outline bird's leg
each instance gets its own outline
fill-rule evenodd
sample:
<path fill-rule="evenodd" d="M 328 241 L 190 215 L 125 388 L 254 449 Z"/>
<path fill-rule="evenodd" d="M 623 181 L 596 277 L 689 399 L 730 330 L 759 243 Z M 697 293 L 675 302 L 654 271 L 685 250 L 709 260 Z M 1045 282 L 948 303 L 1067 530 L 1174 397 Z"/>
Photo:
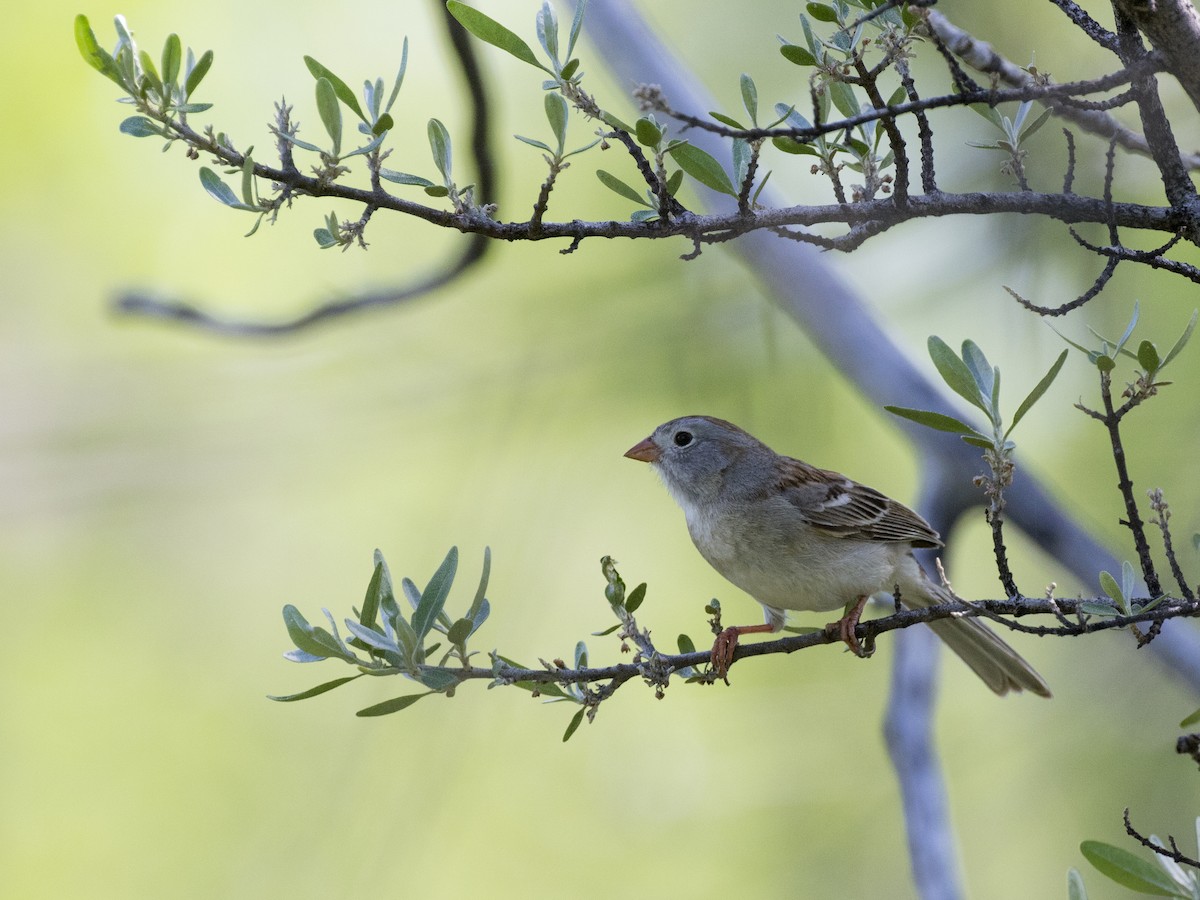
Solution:
<path fill-rule="evenodd" d="M 837 621 L 826 626 L 827 631 L 834 633 L 843 641 L 853 654 L 863 659 L 871 654 L 865 651 L 855 635 L 855 630 L 858 624 L 862 613 L 869 598 L 869 594 L 858 597 L 856 601 L 847 605 L 842 618 Z"/>
<path fill-rule="evenodd" d="M 778 629 L 770 623 L 758 624 L 760 625 L 734 626 L 726 628 L 719 633 L 715 639 L 711 654 L 711 663 L 716 675 L 727 683 L 727 673 L 733 659 L 740 635 L 750 633 L 774 632 Z"/>

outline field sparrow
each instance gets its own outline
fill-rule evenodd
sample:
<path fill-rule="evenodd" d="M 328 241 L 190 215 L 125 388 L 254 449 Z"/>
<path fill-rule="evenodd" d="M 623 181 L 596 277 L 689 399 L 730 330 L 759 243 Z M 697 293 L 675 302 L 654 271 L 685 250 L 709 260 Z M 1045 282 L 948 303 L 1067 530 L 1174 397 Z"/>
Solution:
<path fill-rule="evenodd" d="M 692 541 L 706 560 L 725 578 L 757 600 L 765 610 L 766 624 L 725 628 L 713 645 L 712 662 L 719 677 L 728 671 L 740 634 L 781 630 L 788 610 L 826 611 L 845 607 L 843 618 L 832 625 L 855 653 L 863 655 L 853 631 L 869 596 L 899 590 L 902 601 L 910 607 L 925 607 L 954 599 L 947 587 L 929 580 L 911 550 L 943 546 L 936 531 L 915 512 L 875 490 L 841 475 L 780 454 L 729 422 L 705 416 L 689 416 L 666 422 L 624 455 L 652 464 L 684 512 Z M 1043 679 L 1021 656 L 978 619 L 949 619 L 930 622 L 930 627 L 996 694 L 1025 690 L 1047 697 L 1051 694 Z"/>

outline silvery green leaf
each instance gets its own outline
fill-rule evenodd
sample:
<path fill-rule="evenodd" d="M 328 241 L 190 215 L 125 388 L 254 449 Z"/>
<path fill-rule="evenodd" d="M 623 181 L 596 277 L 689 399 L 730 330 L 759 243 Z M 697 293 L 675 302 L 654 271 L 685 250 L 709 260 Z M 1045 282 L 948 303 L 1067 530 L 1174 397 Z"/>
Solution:
<path fill-rule="evenodd" d="M 555 151 L 545 143 L 541 141 L 520 135 L 514 134 L 514 138 L 524 143 L 539 149 L 550 155 L 554 155 Z"/>
<path fill-rule="evenodd" d="M 553 9 L 548 0 L 544 0 L 543 4 L 536 17 L 536 30 L 539 42 L 550 58 L 556 62 L 558 58 L 558 21 Z"/>
<path fill-rule="evenodd" d="M 295 146 L 308 151 L 320 153 L 322 149 L 316 145 L 306 142 L 288 134 L 280 132 L 277 136 L 289 143 Z"/>
<path fill-rule="evenodd" d="M 384 113 L 389 112 L 396 100 L 405 76 L 408 53 L 408 41 L 407 36 L 403 39 L 401 62 L 387 103 L 384 109 Z"/>
<path fill-rule="evenodd" d="M 929 354 L 935 366 L 947 385 L 964 399 L 990 416 L 990 412 L 981 396 L 978 384 L 964 361 L 939 337 L 932 335 L 927 342 Z"/>
<path fill-rule="evenodd" d="M 1088 900 L 1088 896 L 1084 884 L 1082 877 L 1078 870 L 1073 867 L 1068 870 L 1068 900 Z"/>
<path fill-rule="evenodd" d="M 743 73 L 740 77 L 740 88 L 744 106 L 750 118 L 752 123 L 757 124 L 758 97 L 756 85 L 750 75 Z"/>
<path fill-rule="evenodd" d="M 152 120 L 144 116 L 133 116 L 127 118 L 120 123 L 119 129 L 121 133 L 136 137 L 160 136 L 165 137 L 170 136 L 159 125 Z"/>
<path fill-rule="evenodd" d="M 382 133 L 374 137 L 365 145 L 345 154 L 341 158 L 344 160 L 359 155 L 363 155 L 371 153 L 381 145 L 386 136 L 386 133 Z"/>
<path fill-rule="evenodd" d="M 1122 595 L 1125 600 L 1124 607 L 1126 614 L 1130 612 L 1129 605 L 1129 601 L 1132 600 L 1136 587 L 1136 575 L 1132 565 L 1128 560 L 1122 561 Z"/>
<path fill-rule="evenodd" d="M 732 155 L 735 181 L 740 188 L 744 183 L 749 171 L 749 166 L 752 155 L 752 150 L 748 142 L 739 138 L 732 141 Z"/>
<path fill-rule="evenodd" d="M 202 185 L 208 194 L 225 205 L 235 209 L 258 212 L 259 210 L 240 201 L 232 189 L 227 186 L 213 170 L 207 167 L 201 167 L 199 174 Z"/>
<path fill-rule="evenodd" d="M 316 100 L 319 116 L 332 142 L 333 155 L 337 156 L 340 152 L 340 148 L 342 133 L 342 118 L 336 90 L 333 84 L 325 77 L 319 77 L 316 82 Z"/>
<path fill-rule="evenodd" d="M 962 359 L 976 384 L 980 398 L 985 403 L 984 408 L 989 414 L 994 416 L 996 409 L 993 399 L 998 374 L 998 370 L 989 363 L 981 349 L 972 340 L 965 340 L 962 345 Z"/>
<path fill-rule="evenodd" d="M 314 229 L 313 234 L 314 238 L 319 245 L 321 249 L 329 249 L 338 245 L 337 240 L 329 229 L 322 227 Z"/>
<path fill-rule="evenodd" d="M 587 3 L 587 0 L 578 0 L 576 6 L 571 28 L 570 30 L 568 43 L 565 56 L 569 59 L 572 55 L 577 40 L 580 33 Z M 566 72 L 566 67 L 564 67 L 563 76 L 565 79 L 570 77 Z"/>
<path fill-rule="evenodd" d="M 443 176 L 448 187 L 451 179 L 451 169 L 452 155 L 450 138 L 446 128 L 437 118 L 431 118 L 428 124 L 428 136 L 435 164 Z"/>
<path fill-rule="evenodd" d="M 778 121 L 786 121 L 791 128 L 802 130 L 811 130 L 813 126 L 804 116 L 797 112 L 794 106 L 790 106 L 778 102 L 775 106 L 776 115 L 780 117 Z"/>
<path fill-rule="evenodd" d="M 1181 351 L 1191 337 L 1197 323 L 1197 319 L 1200 314 L 1200 309 L 1192 312 L 1193 313 L 1183 333 L 1172 348 L 1163 359 L 1159 368 L 1162 369 Z"/>
<path fill-rule="evenodd" d="M 418 680 L 427 687 L 436 692 L 442 692 L 458 683 L 459 679 L 453 672 L 438 668 L 422 667 L 418 676 Z"/>
<path fill-rule="evenodd" d="M 587 667 L 588 655 L 586 644 L 582 641 L 578 641 L 574 653 L 574 668 L 578 670 Z"/>
<path fill-rule="evenodd" d="M 567 102 L 559 92 L 546 93 L 544 100 L 544 106 L 547 119 L 556 138 L 559 156 L 561 156 L 564 150 L 569 111 Z"/>
<path fill-rule="evenodd" d="M 491 556 L 489 547 L 485 545 L 481 574 L 475 595 L 467 613 L 467 617 L 476 623 L 472 631 L 476 630 L 488 614 L 487 607 L 486 592 L 490 576 Z"/>

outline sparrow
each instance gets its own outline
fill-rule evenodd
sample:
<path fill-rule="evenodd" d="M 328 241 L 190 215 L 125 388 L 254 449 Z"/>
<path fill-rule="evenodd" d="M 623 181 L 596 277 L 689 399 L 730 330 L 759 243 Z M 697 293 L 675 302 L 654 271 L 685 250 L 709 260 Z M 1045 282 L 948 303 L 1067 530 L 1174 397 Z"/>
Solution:
<path fill-rule="evenodd" d="M 854 633 L 866 601 L 876 593 L 898 594 L 903 604 L 917 609 L 957 599 L 948 587 L 930 579 L 915 558 L 913 548 L 942 548 L 939 534 L 917 513 L 878 491 L 842 475 L 778 453 L 729 421 L 706 416 L 687 416 L 666 422 L 623 455 L 652 465 L 684 513 L 692 542 L 714 570 L 762 604 L 765 624 L 726 627 L 715 639 L 711 657 L 716 674 L 724 679 L 742 634 L 781 631 L 789 610 L 822 611 L 844 608 L 843 617 L 828 626 L 857 656 L 865 655 Z M 1051 692 L 1042 678 L 1019 654 L 977 618 L 947 618 L 927 624 L 996 694 L 1026 690 L 1048 698 Z"/>

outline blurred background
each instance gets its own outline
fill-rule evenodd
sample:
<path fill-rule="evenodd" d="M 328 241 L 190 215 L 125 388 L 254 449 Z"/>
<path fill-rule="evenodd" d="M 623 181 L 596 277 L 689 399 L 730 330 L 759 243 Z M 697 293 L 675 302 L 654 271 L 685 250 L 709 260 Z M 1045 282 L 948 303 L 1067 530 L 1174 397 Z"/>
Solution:
<path fill-rule="evenodd" d="M 630 684 L 566 745 L 559 741 L 573 709 L 474 684 L 382 719 L 356 719 L 355 710 L 414 689 L 401 679 L 365 679 L 298 705 L 266 701 L 342 675 L 335 663 L 291 665 L 281 606 L 344 617 L 362 599 L 377 546 L 394 571 L 423 585 L 452 544 L 463 552 L 451 609 L 470 603 L 485 545 L 492 547 L 491 618 L 475 642 L 526 662 L 568 655 L 586 638 L 594 664 L 619 660 L 615 639 L 589 637 L 610 624 L 598 559 L 613 554 L 628 584 L 651 585 L 639 618 L 668 647 L 680 631 L 704 643 L 706 600 L 720 596 L 729 622 L 758 622 L 758 606 L 723 582 L 692 549 L 680 513 L 649 470 L 621 454 L 663 420 L 695 411 L 733 419 L 774 446 L 912 501 L 919 485 L 912 452 L 884 413 L 860 398 L 720 247 L 684 264 L 685 244 L 590 242 L 568 257 L 550 243 L 502 245 L 467 278 L 423 300 L 276 341 L 223 338 L 111 314 L 111 297 L 131 286 L 184 297 L 234 316 L 284 318 L 324 299 L 414 279 L 456 249 L 463 236 L 378 214 L 369 229 L 370 251 L 319 251 L 310 234 L 330 211 L 355 219 L 358 210 L 306 199 L 248 240 L 249 219 L 207 198 L 181 148 L 119 135 L 115 87 L 81 62 L 71 34 L 74 14 L 87 13 L 103 45 L 113 46 L 112 14 L 122 13 L 155 59 L 168 32 L 217 59 L 198 98 L 217 105 L 203 117 L 267 157 L 272 102 L 285 94 L 310 139 L 319 126 L 303 54 L 313 55 L 353 85 L 396 72 L 402 37 L 412 45 L 390 167 L 432 176 L 423 123 L 435 114 L 448 125 L 464 168 L 467 113 L 432 3 L 236 3 L 73 6 L 54 0 L 9 11 L 0 60 L 7 139 L 0 147 L 0 585 L 8 637 L 0 663 L 0 867 L 7 897 L 327 897 L 385 889 L 431 896 L 912 896 L 898 796 L 881 737 L 891 646 L 862 662 L 829 648 L 735 667 L 732 688 L 673 686 L 663 701 Z M 1095 897 L 1119 897 L 1078 855 L 1082 838 L 1122 842 L 1122 808 L 1142 830 L 1177 834 L 1186 853 L 1199 807 L 1193 764 L 1173 753 L 1177 722 L 1198 705 L 1123 634 L 1068 641 L 1012 639 L 1053 685 L 1055 699 L 995 698 L 954 659 L 945 660 L 939 737 L 970 896 L 1065 896 L 1065 869 L 1080 865 Z M 834 262 L 925 367 L 925 337 L 974 338 L 1003 370 L 1010 411 L 1064 346 L 1043 324 L 1014 306 L 1001 284 L 1053 306 L 1083 291 L 1098 269 L 1058 228 L 1039 221 L 1000 219 L 910 224 Z M 740 72 L 753 73 L 765 104 L 806 97 L 804 78 L 776 53 L 776 32 L 799 41 L 798 4 L 762 0 L 702 17 L 684 0 L 661 0 L 643 11 L 735 116 Z M 1070 406 L 1097 393 L 1078 355 L 1017 433 L 1023 462 L 1120 555 L 1127 555 L 1103 432 Z M 1134 484 L 1166 489 L 1186 567 L 1196 577 L 1196 347 L 1173 370 L 1175 385 L 1128 422 Z M 525 219 L 543 175 L 539 153 L 507 136 L 547 137 L 537 72 L 489 48 L 481 51 L 494 88 L 504 218 Z M 1053 8 L 1030 2 L 1018 14 L 947 2 L 942 11 L 1010 56 L 1067 80 L 1108 70 Z M 1170 347 L 1198 301 L 1191 285 L 1129 269 L 1087 313 L 1058 325 L 1070 335 L 1117 334 L 1140 298 L 1144 336 Z M 616 150 L 578 158 L 554 192 L 551 217 L 626 218 L 629 205 L 597 184 L 594 168 L 621 169 Z M 999 155 L 961 146 L 991 126 L 959 116 L 942 134 L 943 186 L 1004 187 Z M 998 593 L 983 516 L 958 530 L 946 562 L 960 594 L 990 598 Z M 1016 576 L 1029 593 L 1054 580 L 1064 596 L 1084 589 L 1012 534 Z M 1035 187 L 1061 185 L 1063 139 L 1053 122 L 1030 145 Z M 478 6 L 534 43 L 535 0 L 479 0 Z M 802 159 L 780 158 L 774 178 L 799 202 L 827 196 Z M 583 67 L 603 105 L 628 115 L 628 85 L 612 83 L 583 44 Z M 1120 158 L 1120 193 L 1157 203 L 1161 188 L 1147 165 Z M 1095 186 L 1103 154 L 1087 139 L 1079 176 Z M 1194 113 L 1180 113 L 1181 140 L 1197 146 Z M 573 146 L 590 141 L 589 125 L 573 121 Z"/>

